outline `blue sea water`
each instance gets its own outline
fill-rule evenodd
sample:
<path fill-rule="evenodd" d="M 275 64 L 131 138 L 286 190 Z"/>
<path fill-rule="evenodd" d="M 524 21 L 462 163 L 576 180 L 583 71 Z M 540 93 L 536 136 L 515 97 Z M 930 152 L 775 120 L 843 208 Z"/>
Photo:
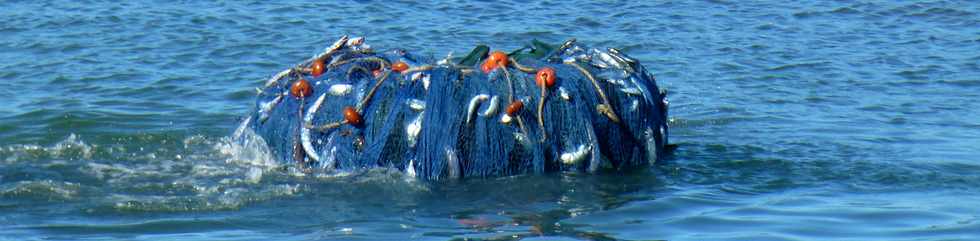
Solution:
<path fill-rule="evenodd" d="M 0 177 L 0 240 L 451 240 L 980 240 L 980 40 L 980 1 L 585 1 L 496 2 L 444 1 L 263 2 L 75 1 L 0 1 Z M 671 141 L 680 146 L 668 160 L 644 170 L 596 175 L 565 173 L 430 183 L 415 181 L 396 171 L 381 169 L 329 175 L 309 175 L 283 170 L 260 147 L 237 145 L 228 136 L 251 107 L 256 88 L 269 76 L 314 54 L 343 34 L 364 36 L 375 49 L 406 48 L 437 56 L 465 53 L 476 44 L 487 44 L 496 49 L 516 49 L 535 39 L 557 42 L 572 38 L 596 47 L 617 47 L 640 60 L 671 94 Z"/>

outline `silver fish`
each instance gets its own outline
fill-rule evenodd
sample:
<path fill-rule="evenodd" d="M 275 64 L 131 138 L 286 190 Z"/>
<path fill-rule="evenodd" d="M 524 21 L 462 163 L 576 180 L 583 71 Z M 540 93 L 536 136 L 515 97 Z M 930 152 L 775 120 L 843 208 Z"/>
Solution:
<path fill-rule="evenodd" d="M 419 113 L 419 114 L 414 120 L 409 123 L 406 127 L 407 140 L 410 147 L 414 147 L 417 142 L 417 138 L 421 131 L 423 119 L 423 113 Z"/>
<path fill-rule="evenodd" d="M 328 155 L 325 155 L 324 161 L 321 162 L 320 167 L 324 169 L 333 169 L 335 168 L 337 147 L 334 145 L 329 145 L 327 146 L 331 146 L 331 148 Z"/>
<path fill-rule="evenodd" d="M 561 162 L 567 165 L 571 165 L 579 163 L 591 152 L 592 146 L 583 144 L 578 146 L 575 151 L 566 152 L 560 155 Z"/>
<path fill-rule="evenodd" d="M 238 128 L 237 127 L 234 133 L 233 136 L 236 139 L 240 138 L 244 133 L 250 123 L 251 123 L 252 117 L 250 116 L 243 121 L 242 121 Z"/>
<path fill-rule="evenodd" d="M 651 128 L 647 128 L 643 131 L 643 135 L 647 157 L 647 161 L 652 164 L 652 163 L 656 162 L 657 156 L 657 146 L 653 131 Z"/>
<path fill-rule="evenodd" d="M 353 88 L 353 86 L 349 84 L 334 84 L 329 87 L 328 92 L 329 93 L 334 96 L 344 96 L 350 93 Z"/>
<path fill-rule="evenodd" d="M 629 57 L 623 53 L 622 52 L 621 50 L 614 48 L 609 48 L 608 51 L 624 61 L 633 64 L 631 63 L 636 63 L 635 59 Z"/>
<path fill-rule="evenodd" d="M 630 95 L 639 96 L 643 95 L 643 91 L 636 87 L 623 87 L 625 88 L 620 88 L 620 91 L 626 94 Z"/>
<path fill-rule="evenodd" d="M 617 59 L 608 53 L 594 49 L 592 50 L 593 58 L 593 65 L 602 68 L 612 68 L 623 69 L 623 67 Z"/>
<path fill-rule="evenodd" d="M 500 100 L 499 96 L 494 95 L 496 96 L 491 97 L 489 105 L 484 112 L 480 113 L 480 116 L 487 117 L 494 115 L 498 110 Z"/>
<path fill-rule="evenodd" d="M 566 101 L 570 101 L 571 99 L 570 93 L 564 88 L 563 87 L 559 87 L 558 90 L 560 98 Z"/>
<path fill-rule="evenodd" d="M 448 177 L 455 179 L 461 177 L 461 172 L 459 160 L 456 154 L 454 149 L 448 146 L 445 150 L 446 159 L 447 161 Z"/>
<path fill-rule="evenodd" d="M 267 101 L 269 102 L 260 103 L 259 108 L 259 119 L 258 119 L 260 123 L 264 123 L 270 116 L 269 116 L 271 112 L 281 101 L 285 95 L 286 94 L 281 94 L 276 96 L 273 100 Z"/>
<path fill-rule="evenodd" d="M 280 80 L 291 73 L 291 72 L 295 69 L 291 68 L 282 71 L 268 79 L 265 84 L 263 88 L 268 88 L 276 84 Z"/>
<path fill-rule="evenodd" d="M 350 39 L 346 41 L 346 46 L 351 47 L 358 46 L 364 43 L 365 39 L 364 37 L 357 37 L 353 38 L 350 38 Z"/>
<path fill-rule="evenodd" d="M 609 48 L 608 50 L 609 56 L 613 58 L 616 62 L 618 62 L 622 69 L 626 70 L 629 73 L 635 72 L 634 68 L 633 67 L 634 60 L 628 60 L 627 57 L 623 56 L 620 51 L 614 48 Z"/>
<path fill-rule="evenodd" d="M 453 55 L 453 53 L 454 52 L 450 51 L 445 58 L 437 62 L 438 65 L 450 65 L 451 63 L 451 59 Z"/>
<path fill-rule="evenodd" d="M 349 40 L 349 36 L 348 35 L 344 35 L 334 43 L 323 53 L 315 57 L 314 59 L 320 58 L 327 55 L 331 54 L 344 47 L 348 41 Z"/>
<path fill-rule="evenodd" d="M 631 87 L 637 91 L 643 98 L 646 103 L 652 106 L 653 106 L 655 100 L 647 86 L 642 83 L 636 78 L 632 76 L 631 75 L 628 79 L 633 87 Z M 633 94 L 628 92 L 627 92 L 629 94 Z"/>
<path fill-rule="evenodd" d="M 414 159 L 412 160 L 410 160 L 405 169 L 406 175 L 413 178 L 417 176 L 416 169 L 415 171 L 414 164 Z"/>
<path fill-rule="evenodd" d="M 411 109 L 415 111 L 420 112 L 425 110 L 425 102 L 421 100 L 415 99 L 408 99 L 407 98 L 406 103 L 409 107 Z"/>
<path fill-rule="evenodd" d="M 469 101 L 469 104 L 467 110 L 467 114 L 466 123 L 469 124 L 477 108 L 480 104 L 480 103 L 489 99 L 489 95 L 485 94 L 479 94 L 475 96 Z"/>
<path fill-rule="evenodd" d="M 300 135 L 303 149 L 306 153 L 308 157 L 315 161 L 319 161 L 320 157 L 312 145 L 310 133 L 310 128 L 301 127 L 300 130 L 301 131 Z M 304 119 L 304 125 L 312 125 L 313 117 L 325 100 L 326 94 L 322 94 L 310 107 L 305 114 Z"/>

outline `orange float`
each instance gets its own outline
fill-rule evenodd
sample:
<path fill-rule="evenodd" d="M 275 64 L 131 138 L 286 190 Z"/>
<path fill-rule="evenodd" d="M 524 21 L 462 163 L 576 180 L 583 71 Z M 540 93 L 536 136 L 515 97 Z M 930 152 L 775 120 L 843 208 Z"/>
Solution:
<path fill-rule="evenodd" d="M 507 55 L 504 53 L 500 51 L 494 51 L 490 56 L 488 60 L 489 62 L 493 62 L 496 66 L 497 67 L 505 67 L 509 64 L 509 60 Z"/>
<path fill-rule="evenodd" d="M 343 110 L 343 114 L 344 118 L 347 122 L 349 124 L 356 126 L 360 125 L 363 121 L 361 116 L 354 108 L 350 106 L 346 106 Z"/>
<path fill-rule="evenodd" d="M 506 109 L 506 114 L 510 116 L 514 116 L 523 109 L 523 102 L 519 100 L 515 100 L 515 101 L 508 105 Z"/>
<path fill-rule="evenodd" d="M 316 78 L 323 74 L 324 68 L 324 60 L 322 59 L 317 59 L 312 63 L 311 68 L 311 73 L 314 78 Z"/>
<path fill-rule="evenodd" d="M 294 82 L 290 89 L 290 94 L 297 98 L 303 98 L 308 97 L 312 95 L 312 88 L 308 81 L 304 79 L 299 79 L 298 81 Z"/>
<path fill-rule="evenodd" d="M 493 70 L 499 67 L 505 67 L 509 64 L 509 60 L 508 56 L 504 53 L 500 51 L 495 51 L 490 54 L 489 58 L 481 65 L 481 69 L 484 73 L 488 73 Z"/>
<path fill-rule="evenodd" d="M 536 77 L 536 81 L 537 85 L 546 88 L 550 88 L 554 86 L 556 77 L 555 76 L 555 70 L 550 67 L 543 67 L 537 72 Z"/>
<path fill-rule="evenodd" d="M 394 63 L 391 68 L 394 71 L 399 73 L 408 69 L 409 68 L 408 64 L 407 64 L 404 62 L 399 61 L 399 62 Z"/>

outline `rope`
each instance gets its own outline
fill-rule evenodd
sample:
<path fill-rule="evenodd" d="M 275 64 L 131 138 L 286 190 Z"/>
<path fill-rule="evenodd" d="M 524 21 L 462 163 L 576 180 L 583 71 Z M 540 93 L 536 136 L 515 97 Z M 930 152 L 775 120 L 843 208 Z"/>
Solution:
<path fill-rule="evenodd" d="M 510 74 L 506 67 L 502 68 L 500 68 L 503 72 L 507 81 L 508 85 L 508 98 L 509 102 L 513 102 L 514 100 L 514 94 L 513 96 L 514 89 Z"/>
<path fill-rule="evenodd" d="M 545 128 L 543 116 L 543 112 L 544 106 L 547 96 L 547 87 L 543 85 L 541 87 L 541 94 L 537 111 L 538 111 L 537 119 L 538 119 L 539 126 L 541 130 L 542 136 L 541 142 L 544 142 L 547 138 L 547 134 Z"/>
<path fill-rule="evenodd" d="M 525 66 L 519 63 L 516 59 L 512 58 L 509 58 L 511 63 L 513 64 L 515 68 L 523 72 L 528 73 L 535 73 L 537 70 L 533 68 Z"/>
<path fill-rule="evenodd" d="M 349 37 L 348 35 L 344 35 L 322 53 L 318 54 L 295 66 L 282 71 L 274 76 L 267 80 L 265 86 L 264 84 L 264 89 L 258 91 L 258 94 L 263 94 L 264 90 L 279 82 L 281 79 L 294 72 L 301 71 L 300 66 L 307 66 L 317 59 L 323 58 L 331 55 L 338 50 L 344 47 Z"/>
<path fill-rule="evenodd" d="M 386 70 L 383 75 L 379 78 L 375 84 L 357 105 L 356 110 L 358 113 L 362 113 L 364 108 L 369 102 L 383 83 L 390 75 L 391 71 L 390 70 Z M 319 126 L 315 126 L 306 122 L 305 128 L 316 130 L 320 132 L 325 132 L 339 127 L 348 123 L 347 120 L 342 120 L 329 123 Z M 358 58 L 347 60 L 333 64 L 331 65 L 333 66 L 360 61 L 367 61 L 378 62 L 381 66 L 382 69 L 386 69 L 389 64 L 388 61 L 381 58 L 373 57 L 369 57 L 365 58 Z M 361 70 L 365 72 L 370 73 L 366 68 L 359 66 L 353 66 L 348 71 L 346 76 L 349 81 L 351 73 L 356 70 Z"/>
<path fill-rule="evenodd" d="M 315 130 L 321 132 L 327 132 L 327 131 L 332 129 L 337 128 L 347 123 L 346 119 L 341 121 L 337 121 L 329 123 L 319 126 L 315 126 L 311 124 L 307 124 L 303 127 L 305 128 Z"/>
<path fill-rule="evenodd" d="M 502 67 L 504 68 L 501 68 L 504 74 L 508 84 L 508 95 L 509 103 L 513 103 L 515 99 L 514 98 L 514 89 L 511 76 L 508 69 L 506 67 Z M 513 116 L 517 121 L 519 127 L 524 135 L 527 136 L 528 134 L 527 130 L 522 120 L 518 114 L 517 116 Z"/>
<path fill-rule="evenodd" d="M 577 69 L 590 80 L 601 98 L 603 103 L 597 106 L 597 111 L 603 114 L 607 117 L 614 122 L 618 123 L 620 120 L 618 116 L 614 111 L 607 97 L 601 88 L 598 82 L 590 72 L 586 69 L 573 61 L 563 62 Z"/>
<path fill-rule="evenodd" d="M 364 107 L 371 99 L 377 90 L 389 76 L 392 70 L 386 70 L 382 75 L 377 81 L 370 91 L 364 97 L 358 105 L 356 109 L 358 113 L 362 113 Z M 386 69 L 389 63 L 385 60 L 378 58 L 372 58 L 379 60 L 381 64 L 382 69 Z M 365 59 L 371 59 L 370 57 Z"/>

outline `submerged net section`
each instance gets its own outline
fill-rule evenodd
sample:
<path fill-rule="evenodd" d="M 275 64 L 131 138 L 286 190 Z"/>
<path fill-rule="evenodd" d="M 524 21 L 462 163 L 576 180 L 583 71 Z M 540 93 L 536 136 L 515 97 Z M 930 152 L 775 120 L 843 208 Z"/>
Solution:
<path fill-rule="evenodd" d="M 653 163 L 664 155 L 667 138 L 667 94 L 658 88 L 651 74 L 636 60 L 615 49 L 602 50 L 585 48 L 571 40 L 561 45 L 551 45 L 535 41 L 530 46 L 508 53 L 492 52 L 485 46 L 478 46 L 467 56 L 437 60 L 402 50 L 374 51 L 360 38 L 349 39 L 345 36 L 320 54 L 272 77 L 258 92 L 255 111 L 249 115 L 238 132 L 248 127 L 264 139 L 277 159 L 306 168 L 337 170 L 377 167 L 395 168 L 423 179 L 499 176 L 554 171 L 576 171 L 621 170 Z"/>

